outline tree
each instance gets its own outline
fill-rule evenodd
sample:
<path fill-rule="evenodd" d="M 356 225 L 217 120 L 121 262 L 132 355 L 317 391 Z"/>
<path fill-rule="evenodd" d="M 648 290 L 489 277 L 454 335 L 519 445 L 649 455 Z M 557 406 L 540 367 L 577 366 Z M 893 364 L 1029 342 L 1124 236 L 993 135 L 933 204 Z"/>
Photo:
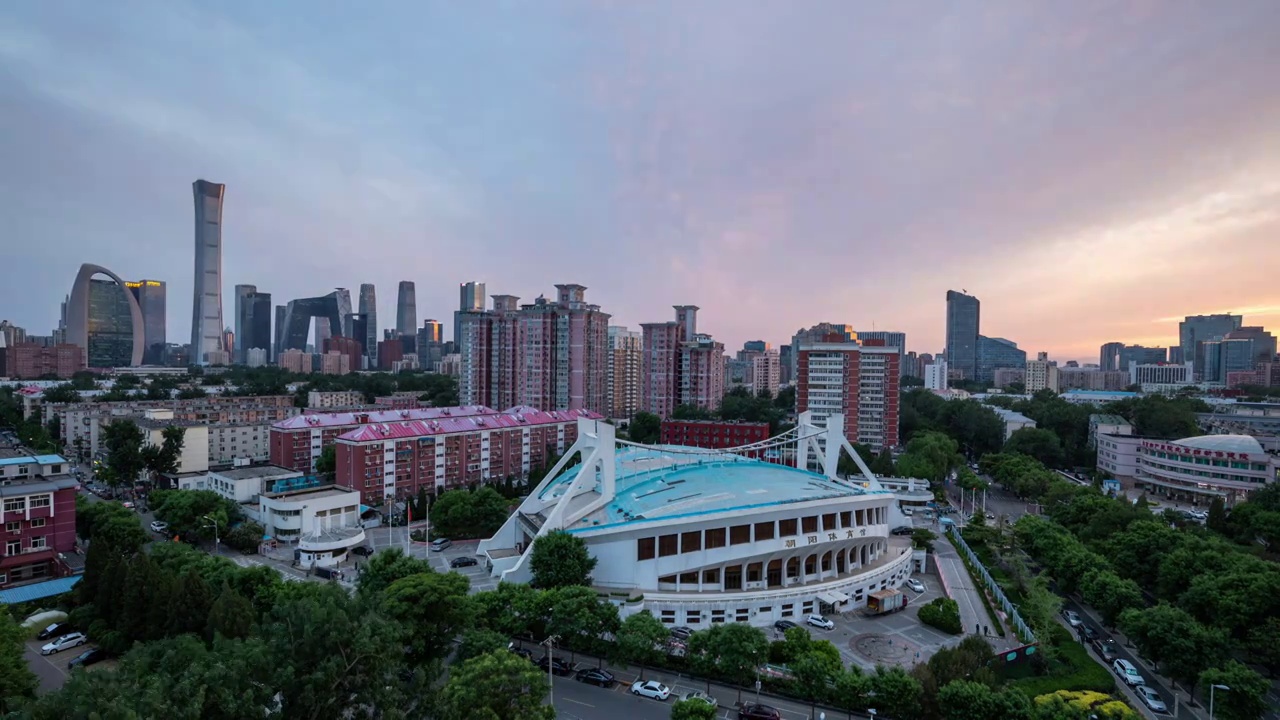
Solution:
<path fill-rule="evenodd" d="M 921 622 L 930 625 L 950 634 L 957 635 L 961 634 L 963 630 L 961 623 L 957 601 L 946 598 L 937 598 L 929 603 L 922 606 L 917 613 Z"/>
<path fill-rule="evenodd" d="M 440 692 L 439 715 L 443 720 L 552 720 L 556 717 L 555 708 L 544 704 L 548 688 L 544 673 L 523 658 L 504 650 L 488 653 L 466 661 L 452 669 L 449 680 Z"/>
<path fill-rule="evenodd" d="M 547 623 L 549 633 L 560 637 L 570 649 L 572 662 L 574 649 L 583 649 L 606 633 L 612 633 L 619 629 L 619 620 L 616 606 L 602 601 L 590 587 L 575 585 L 547 591 L 543 599 L 548 606 Z"/>
<path fill-rule="evenodd" d="M 1253 661 L 1263 666 L 1271 677 L 1275 677 L 1280 668 L 1280 617 L 1269 617 L 1262 624 L 1249 631 L 1244 648 Z"/>
<path fill-rule="evenodd" d="M 401 643 L 406 648 L 411 659 L 419 664 L 445 659 L 452 648 L 452 641 L 467 624 L 469 617 L 467 595 L 470 585 L 467 578 L 457 573 L 430 573 L 415 574 L 396 580 L 388 586 L 383 595 L 384 609 L 388 616 L 399 623 L 403 631 Z"/>
<path fill-rule="evenodd" d="M 737 701 L 741 702 L 741 688 L 755 681 L 759 667 L 768 659 L 769 647 L 768 641 L 761 629 L 742 623 L 715 624 L 707 630 L 695 634 L 690 640 L 690 654 L 701 653 L 718 668 L 721 674 L 740 689 Z"/>
<path fill-rule="evenodd" d="M 214 600 L 212 589 L 196 568 L 190 568 L 180 577 L 174 590 L 173 601 L 166 629 L 168 635 L 175 636 L 188 633 L 198 635 L 203 635 L 208 625 L 209 616 Z"/>
<path fill-rule="evenodd" d="M 1015 431 L 1004 445 L 1003 452 L 1010 453 L 1020 453 L 1034 458 L 1047 467 L 1063 467 L 1066 457 L 1059 439 L 1052 431 L 1046 429 L 1034 427 L 1024 427 Z"/>
<path fill-rule="evenodd" d="M 477 626 L 509 636 L 523 636 L 546 637 L 543 614 L 542 592 L 523 583 L 500 582 L 495 590 L 478 593 L 471 598 Z"/>
<path fill-rule="evenodd" d="M 506 649 L 509 643 L 508 635 L 483 628 L 472 628 L 464 631 L 461 636 L 453 662 L 458 663 L 492 652 Z"/>
<path fill-rule="evenodd" d="M 622 621 L 616 634 L 615 651 L 619 660 L 640 665 L 641 669 L 640 679 L 643 680 L 646 669 L 660 660 L 663 654 L 662 643 L 670 636 L 667 628 L 647 610 L 629 616 Z M 695 644 L 694 639 L 703 633 L 695 633 L 690 642 L 690 655 L 694 652 Z"/>
<path fill-rule="evenodd" d="M 379 596 L 392 584 L 397 580 L 421 573 L 429 573 L 433 571 L 428 561 L 407 556 L 398 548 L 388 548 L 375 554 L 362 566 L 357 582 L 357 590 L 364 597 L 370 599 Z"/>
<path fill-rule="evenodd" d="M 185 428 L 177 426 L 165 427 L 162 433 L 162 442 L 160 446 L 148 445 L 142 449 L 142 457 L 144 468 L 153 477 L 160 474 L 170 474 L 179 472 L 181 455 L 185 440 Z"/>
<path fill-rule="evenodd" d="M 796 658 L 789 667 L 792 673 L 795 684 L 802 696 L 810 701 L 812 716 L 817 703 L 828 699 L 831 695 L 831 685 L 843 672 L 843 663 L 837 650 L 834 658 L 828 653 L 814 650 L 803 654 Z"/>
<path fill-rule="evenodd" d="M 1144 605 L 1141 590 L 1132 580 L 1123 579 L 1110 570 L 1095 570 L 1085 575 L 1081 584 L 1082 594 L 1086 602 L 1101 614 L 1103 622 L 1109 627 L 1114 628 L 1121 613 L 1130 608 L 1140 608 Z"/>
<path fill-rule="evenodd" d="M 255 619 L 255 612 L 251 602 L 224 582 L 218 595 L 210 607 L 205 637 L 212 641 L 220 637 L 230 639 L 241 639 L 249 636 Z"/>
<path fill-rule="evenodd" d="M 656 415 L 643 411 L 635 414 L 632 418 L 628 427 L 628 437 L 633 442 L 644 444 L 656 444 L 660 439 L 661 419 Z"/>
<path fill-rule="evenodd" d="M 671 418 L 675 420 L 710 420 L 715 419 L 715 415 L 709 410 L 692 404 L 683 404 L 676 407 L 672 413 Z"/>
<path fill-rule="evenodd" d="M 912 539 L 913 547 L 933 552 L 933 542 L 939 537 L 934 533 L 926 528 L 915 528 L 912 532 Z"/>
<path fill-rule="evenodd" d="M 114 420 L 102 430 L 103 443 L 107 454 L 105 465 L 108 483 L 114 486 L 121 485 L 133 485 L 146 466 L 142 452 L 143 434 L 133 420 Z"/>
<path fill-rule="evenodd" d="M 1201 674 L 1199 681 L 1204 693 L 1207 695 L 1209 686 L 1214 684 L 1229 687 L 1230 691 L 1216 691 L 1214 696 L 1215 706 L 1215 717 L 1224 720 L 1258 720 L 1271 707 L 1266 696 L 1270 691 L 1270 683 L 1255 672 L 1238 662 L 1231 660 L 1221 667 L 1208 670 Z"/>
<path fill-rule="evenodd" d="M 16 701 L 22 698 L 33 698 L 38 685 L 37 679 L 29 668 L 25 659 L 24 648 L 25 633 L 12 616 L 7 608 L 0 608 L 0 713 L 7 713 L 16 709 Z"/>
<path fill-rule="evenodd" d="M 1215 497 L 1209 506 L 1206 527 L 1216 532 L 1224 534 L 1228 533 L 1227 515 L 1224 502 L 1221 497 Z"/>
<path fill-rule="evenodd" d="M 256 522 L 250 521 L 244 521 L 233 527 L 221 540 L 227 545 L 243 553 L 249 554 L 256 553 L 265 536 L 265 528 Z"/>
<path fill-rule="evenodd" d="M 991 408 L 974 400 L 954 400 L 942 404 L 936 417 L 936 421 L 940 429 L 953 439 L 970 457 L 979 457 L 987 453 L 999 451 L 1005 439 L 1005 424 Z"/>
<path fill-rule="evenodd" d="M 490 537 L 502 527 L 509 515 L 508 509 L 510 502 L 490 486 L 483 486 L 475 490 L 453 490 L 443 493 L 430 508 L 432 536 L 456 538 L 481 538 Z"/>
<path fill-rule="evenodd" d="M 323 448 L 320 455 L 316 461 L 316 470 L 317 474 L 329 479 L 333 478 L 336 471 L 336 445 L 331 444 Z"/>
<path fill-rule="evenodd" d="M 1162 602 L 1150 608 L 1125 610 L 1119 617 L 1120 626 L 1144 656 L 1163 668 L 1171 676 L 1194 690 L 1195 683 L 1201 672 L 1208 668 L 1218 666 L 1227 656 L 1227 641 L 1221 630 L 1204 626 L 1184 610 Z"/>
<path fill-rule="evenodd" d="M 671 720 L 715 720 L 717 716 L 717 708 L 709 703 L 698 699 L 676 701 L 672 707 L 671 714 Z"/>
<path fill-rule="evenodd" d="M 924 432 L 918 434 L 907 444 L 905 452 L 898 458 L 897 467 L 902 476 L 921 478 L 940 483 L 954 467 L 963 463 L 963 459 L 959 454 L 956 442 L 941 432 Z"/>
<path fill-rule="evenodd" d="M 185 539 L 210 540 L 228 534 L 231 523 L 240 520 L 241 511 L 236 503 L 210 490 L 156 490 L 151 493 L 150 502 L 156 517 L 168 523 L 170 532 Z"/>
<path fill-rule="evenodd" d="M 563 530 L 555 530 L 535 538 L 530 558 L 530 567 L 533 577 L 531 585 L 540 589 L 550 589 L 575 585 L 589 586 L 591 582 L 590 575 L 598 561 L 590 555 L 584 540 Z"/>
<path fill-rule="evenodd" d="M 878 666 L 874 674 L 870 676 L 871 693 L 874 698 L 874 706 L 880 714 L 892 718 L 898 719 L 915 717 L 919 711 L 922 688 L 920 682 L 902 669 L 897 667 L 889 668 Z"/>
<path fill-rule="evenodd" d="M 1092 691 L 1075 691 L 1061 690 L 1056 692 L 1038 696 L 1034 700 L 1034 720 L 1138 720 L 1140 716 L 1123 702 L 1103 693 Z"/>
<path fill-rule="evenodd" d="M 956 680 L 941 688 L 937 697 L 937 703 L 943 710 L 942 716 L 947 720 L 987 720 L 993 718 L 1004 720 L 1029 720 L 1032 713 L 1031 701 L 1022 693 L 1012 689 L 997 691 L 982 683 L 964 680 Z"/>
<path fill-rule="evenodd" d="M 870 678 L 862 673 L 856 665 L 846 669 L 835 678 L 835 699 L 837 706 L 850 713 L 868 708 L 868 701 L 871 684 Z"/>

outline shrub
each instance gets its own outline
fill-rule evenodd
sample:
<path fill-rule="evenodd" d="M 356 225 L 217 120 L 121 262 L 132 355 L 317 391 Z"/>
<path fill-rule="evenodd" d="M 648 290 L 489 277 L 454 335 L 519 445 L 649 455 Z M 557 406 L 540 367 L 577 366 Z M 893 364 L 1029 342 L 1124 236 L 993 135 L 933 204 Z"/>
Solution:
<path fill-rule="evenodd" d="M 1012 681 L 1012 686 L 1033 698 L 1062 691 L 1092 691 L 1110 695 L 1115 689 L 1114 678 L 1109 670 L 1091 657 L 1086 647 L 1073 639 L 1068 631 L 1060 626 L 1056 626 L 1051 632 L 1050 640 L 1056 652 L 1056 659 L 1052 661 L 1049 674 L 1042 676 Z"/>
<path fill-rule="evenodd" d="M 918 613 L 919 621 L 951 634 L 960 634 L 962 630 L 957 601 L 945 598 L 938 598 L 921 607 Z"/>

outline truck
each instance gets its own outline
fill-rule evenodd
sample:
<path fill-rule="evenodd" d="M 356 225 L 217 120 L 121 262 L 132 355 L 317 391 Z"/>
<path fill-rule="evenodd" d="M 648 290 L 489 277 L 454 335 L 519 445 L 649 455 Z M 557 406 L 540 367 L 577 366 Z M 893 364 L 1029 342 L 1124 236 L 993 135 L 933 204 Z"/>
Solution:
<path fill-rule="evenodd" d="M 868 596 L 867 609 L 867 615 L 883 615 L 905 609 L 909 601 L 908 597 L 902 591 L 895 589 L 885 589 L 872 593 Z"/>

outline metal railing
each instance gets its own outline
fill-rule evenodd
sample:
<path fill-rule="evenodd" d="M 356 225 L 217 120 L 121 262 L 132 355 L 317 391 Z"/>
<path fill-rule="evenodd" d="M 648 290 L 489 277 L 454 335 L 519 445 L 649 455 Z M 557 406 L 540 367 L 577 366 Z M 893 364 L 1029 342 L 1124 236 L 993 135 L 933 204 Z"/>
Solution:
<path fill-rule="evenodd" d="M 948 535 L 954 544 L 977 572 L 999 606 L 1004 610 L 1011 624 L 1021 640 L 1028 645 L 1037 642 L 1036 638 L 1028 625 L 1021 617 L 1016 608 L 1006 595 L 998 583 L 994 580 L 985 566 L 965 541 L 956 526 L 952 525 L 947 528 Z"/>

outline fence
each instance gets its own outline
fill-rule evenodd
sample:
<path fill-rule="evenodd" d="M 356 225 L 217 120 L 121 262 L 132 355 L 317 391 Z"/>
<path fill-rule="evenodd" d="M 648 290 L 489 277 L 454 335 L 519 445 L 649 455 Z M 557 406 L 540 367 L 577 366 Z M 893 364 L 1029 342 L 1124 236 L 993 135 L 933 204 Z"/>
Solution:
<path fill-rule="evenodd" d="M 997 582 L 992 578 L 989 572 L 973 550 L 968 545 L 962 537 L 958 528 L 954 525 L 948 527 L 947 531 L 952 542 L 977 572 L 995 600 L 1004 611 L 1008 617 L 1019 638 L 1028 645 L 1036 642 L 1035 636 Z"/>

